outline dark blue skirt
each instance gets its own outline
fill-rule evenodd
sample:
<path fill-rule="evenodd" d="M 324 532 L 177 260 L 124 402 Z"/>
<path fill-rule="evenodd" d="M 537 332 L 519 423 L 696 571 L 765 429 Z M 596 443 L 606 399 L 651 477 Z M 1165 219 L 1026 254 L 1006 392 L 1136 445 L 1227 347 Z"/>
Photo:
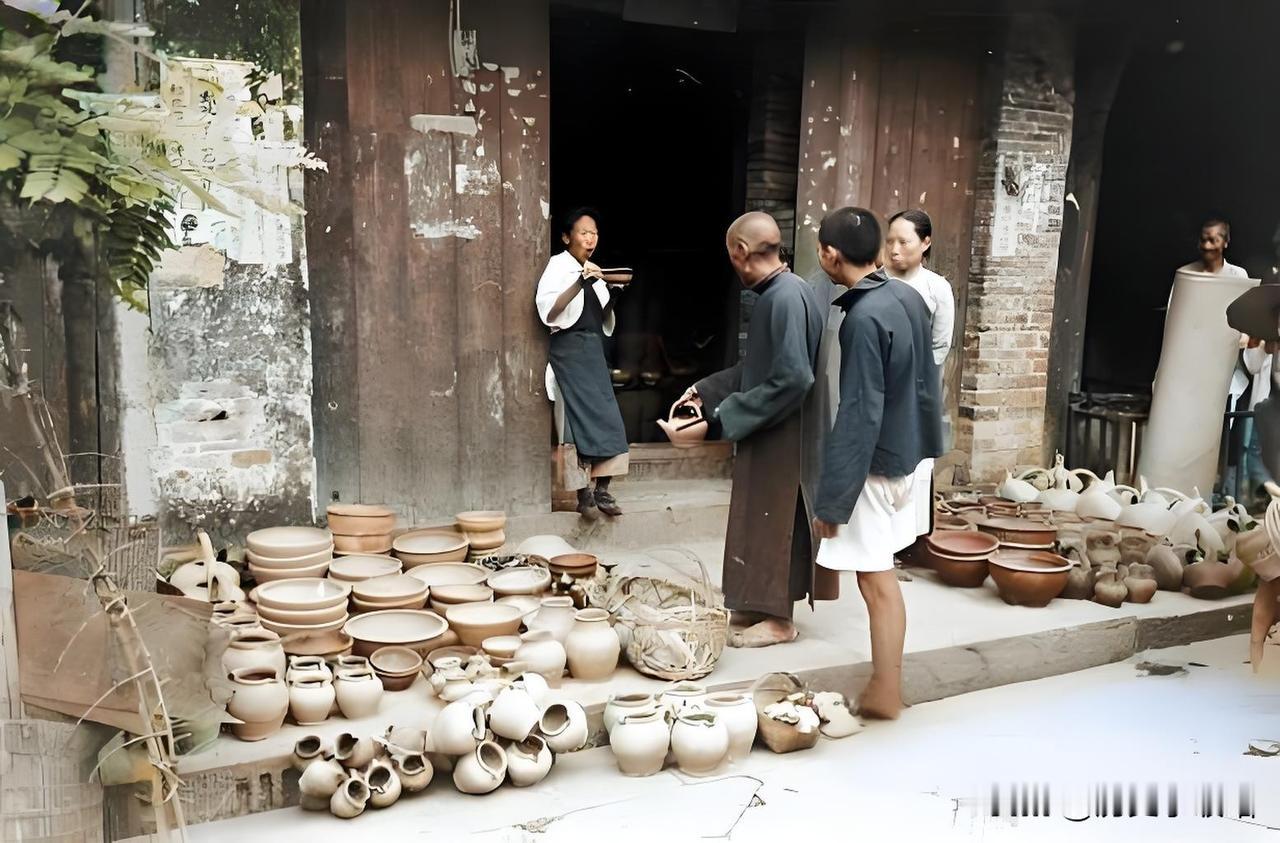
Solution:
<path fill-rule="evenodd" d="M 629 450 L 625 428 L 614 393 L 601 335 L 589 330 L 564 330 L 552 334 L 550 341 L 550 362 L 565 410 L 565 441 L 574 445 L 581 460 L 596 462 L 624 454 Z"/>

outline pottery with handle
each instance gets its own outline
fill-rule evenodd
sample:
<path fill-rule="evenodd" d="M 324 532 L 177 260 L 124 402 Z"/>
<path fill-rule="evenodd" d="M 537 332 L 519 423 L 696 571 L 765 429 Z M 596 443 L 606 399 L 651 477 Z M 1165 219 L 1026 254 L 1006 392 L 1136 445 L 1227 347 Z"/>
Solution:
<path fill-rule="evenodd" d="M 638 777 L 654 775 L 662 770 L 670 745 L 671 729 L 666 718 L 666 712 L 661 710 L 652 710 L 642 713 L 623 715 L 615 726 L 610 736 L 610 745 L 619 769 L 624 775 Z"/>
<path fill-rule="evenodd" d="M 709 428 L 708 420 L 704 417 L 700 405 L 677 401 L 670 409 L 667 418 L 656 420 L 659 426 L 672 444 L 678 448 L 692 447 L 705 441 Z"/>
<path fill-rule="evenodd" d="M 468 696 L 448 704 L 439 712 L 429 733 L 433 751 L 452 756 L 459 756 L 473 751 L 486 732 L 485 713 L 472 698 Z"/>
<path fill-rule="evenodd" d="M 289 683 L 289 714 L 298 725 L 314 725 L 327 720 L 336 698 L 333 682 L 322 679 L 308 679 Z"/>
<path fill-rule="evenodd" d="M 231 725 L 233 733 L 241 740 L 256 741 L 267 737 L 280 729 L 289 706 L 289 694 L 283 679 L 276 669 L 264 667 L 252 667 L 234 670 L 229 675 L 233 688 L 233 695 L 227 706 L 227 712 L 242 722 Z"/>
<path fill-rule="evenodd" d="M 521 787 L 531 786 L 543 780 L 550 771 L 553 761 L 552 752 L 543 738 L 537 735 L 531 735 L 522 741 L 511 744 L 506 748 L 507 766 L 507 775 L 514 786 Z"/>
<path fill-rule="evenodd" d="M 334 816 L 345 819 L 350 819 L 360 815 L 366 808 L 370 795 L 370 790 L 366 782 L 359 775 L 349 775 L 331 797 L 330 810 Z"/>
<path fill-rule="evenodd" d="M 391 762 L 401 783 L 403 790 L 410 793 L 421 791 L 429 785 L 434 775 L 434 770 L 433 766 L 425 753 L 398 754 L 392 753 Z"/>
<path fill-rule="evenodd" d="M 502 783 L 506 776 L 508 763 L 505 753 L 500 745 L 492 741 L 483 741 L 473 751 L 463 754 L 456 763 L 453 772 L 453 779 L 456 787 L 460 792 L 473 795 L 482 795 L 493 791 Z"/>
<path fill-rule="evenodd" d="M 310 796 L 317 799 L 328 799 L 346 779 L 348 773 L 335 759 L 319 759 L 308 765 L 299 779 L 299 791 L 305 796 Z"/>
<path fill-rule="evenodd" d="M 656 709 L 658 704 L 653 694 L 647 693 L 612 694 L 607 702 L 602 716 L 603 724 L 607 734 L 611 735 L 614 728 L 623 716 L 628 714 L 645 713 Z"/>
<path fill-rule="evenodd" d="M 728 760 L 732 762 L 741 760 L 749 754 L 758 730 L 758 719 L 753 701 L 745 694 L 713 694 L 706 698 L 705 705 L 708 710 L 716 713 L 729 732 L 729 741 Z"/>
<path fill-rule="evenodd" d="M 514 741 L 524 741 L 538 724 L 541 713 L 533 698 L 523 686 L 512 685 L 501 691 L 490 706 L 488 713 L 488 725 L 495 735 Z"/>
<path fill-rule="evenodd" d="M 529 618 L 526 624 L 530 630 L 539 629 L 546 629 L 551 632 L 553 638 L 563 644 L 574 624 L 576 611 L 572 597 L 565 596 L 544 597 L 537 612 Z"/>
<path fill-rule="evenodd" d="M 307 735 L 295 742 L 294 748 L 291 757 L 291 766 L 300 772 L 304 772 L 314 761 L 323 760 L 325 756 L 330 754 L 331 749 L 319 735 Z"/>
<path fill-rule="evenodd" d="M 363 777 L 370 790 L 369 805 L 374 808 L 385 808 L 395 803 L 399 798 L 402 792 L 402 784 L 394 768 L 389 760 L 379 759 L 374 760 L 363 772 Z"/>
<path fill-rule="evenodd" d="M 275 670 L 279 675 L 284 675 L 286 670 L 286 656 L 278 634 L 269 630 L 258 628 L 233 633 L 222 658 L 223 669 L 229 674 L 234 670 L 246 668 L 263 668 Z"/>
<path fill-rule="evenodd" d="M 587 716 L 583 707 L 577 702 L 566 700 L 552 703 L 543 709 L 538 725 L 539 730 L 553 751 L 560 753 L 576 751 L 584 745 L 589 737 Z"/>
<path fill-rule="evenodd" d="M 680 770 L 688 775 L 703 777 L 714 774 L 727 759 L 730 746 L 730 736 L 726 726 L 715 712 L 707 710 L 682 713 L 673 724 L 671 734 L 671 747 Z"/>
<path fill-rule="evenodd" d="M 344 716 L 350 719 L 359 719 L 371 716 L 377 712 L 384 692 L 382 683 L 372 670 L 349 669 L 339 671 L 334 681 L 334 686 L 338 705 Z"/>
<path fill-rule="evenodd" d="M 351 769 L 358 769 L 364 767 L 376 756 L 377 748 L 375 743 L 371 737 L 358 737 L 351 733 L 343 732 L 335 739 L 334 750 L 334 757 L 342 766 Z"/>

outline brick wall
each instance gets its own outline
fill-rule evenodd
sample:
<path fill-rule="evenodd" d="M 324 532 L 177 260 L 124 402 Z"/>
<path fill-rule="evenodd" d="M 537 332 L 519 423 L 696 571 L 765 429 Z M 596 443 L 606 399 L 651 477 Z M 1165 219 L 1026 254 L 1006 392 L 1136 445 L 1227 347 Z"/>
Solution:
<path fill-rule="evenodd" d="M 964 334 L 961 387 L 955 447 L 970 454 L 970 481 L 983 482 L 997 478 L 1016 464 L 1040 462 L 1043 435 L 1049 347 L 1066 172 L 1070 148 L 1072 111 L 1072 30 L 1063 20 L 1046 15 L 1018 15 L 1010 20 L 1001 78 L 992 83 L 1000 95 L 988 113 L 991 129 L 984 143 L 976 188 L 969 295 Z"/>

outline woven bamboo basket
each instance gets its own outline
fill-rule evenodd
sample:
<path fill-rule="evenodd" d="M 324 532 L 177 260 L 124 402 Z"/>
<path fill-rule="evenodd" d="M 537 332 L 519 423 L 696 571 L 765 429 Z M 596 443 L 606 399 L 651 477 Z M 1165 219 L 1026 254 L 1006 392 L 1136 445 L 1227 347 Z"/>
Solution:
<path fill-rule="evenodd" d="M 774 719 L 764 714 L 767 707 L 795 693 L 803 693 L 808 697 L 808 687 L 793 673 L 771 673 L 763 676 L 752 686 L 751 696 L 756 709 L 761 739 L 772 752 L 781 754 L 812 748 L 818 741 L 821 731 L 815 728 L 809 733 L 801 732 L 798 726 Z"/>
<path fill-rule="evenodd" d="M 714 669 L 727 642 L 729 617 L 721 599 L 711 584 L 705 567 L 697 556 L 684 549 L 663 547 L 645 551 L 652 558 L 677 570 L 654 552 L 669 551 L 685 556 L 697 566 L 699 578 L 685 583 L 654 576 L 626 576 L 618 577 L 606 606 L 613 615 L 629 661 L 640 673 L 671 681 L 700 679 Z"/>

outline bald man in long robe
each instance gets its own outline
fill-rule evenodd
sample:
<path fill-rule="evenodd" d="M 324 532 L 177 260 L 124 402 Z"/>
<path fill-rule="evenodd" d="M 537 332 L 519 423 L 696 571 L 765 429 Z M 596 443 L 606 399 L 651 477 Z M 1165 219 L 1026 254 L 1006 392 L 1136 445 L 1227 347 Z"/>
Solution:
<path fill-rule="evenodd" d="M 737 442 L 723 572 L 723 591 L 735 628 L 729 644 L 745 648 L 793 641 L 797 634 L 791 615 L 797 600 L 834 599 L 839 595 L 836 575 L 815 565 L 817 543 L 811 532 L 811 507 L 817 480 L 816 471 L 824 429 L 823 414 L 812 406 L 811 395 L 827 307 L 808 283 L 790 271 L 780 258 L 781 233 L 770 215 L 752 212 L 735 221 L 725 237 L 728 256 L 743 285 L 759 297 L 751 312 L 744 356 L 737 365 L 699 381 L 686 394 L 686 400 L 701 401 L 705 414 L 719 422 L 723 438 Z"/>

